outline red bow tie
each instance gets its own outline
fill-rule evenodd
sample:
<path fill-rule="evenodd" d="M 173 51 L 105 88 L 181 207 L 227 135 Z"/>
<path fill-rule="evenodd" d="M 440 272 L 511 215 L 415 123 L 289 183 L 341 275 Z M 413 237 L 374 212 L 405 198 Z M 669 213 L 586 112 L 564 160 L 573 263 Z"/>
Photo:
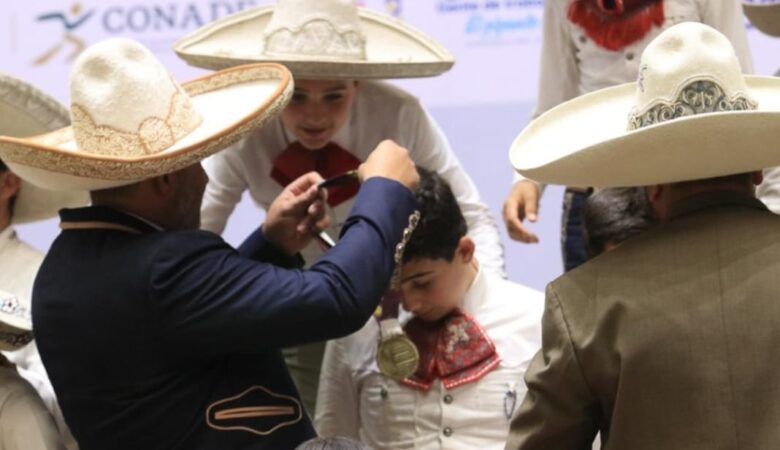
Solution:
<path fill-rule="evenodd" d="M 442 383 L 447 390 L 465 384 L 477 381 L 499 365 L 500 360 L 492 340 L 478 323 L 468 313 L 457 310 L 438 322 L 426 322 L 418 318 L 411 319 L 404 328 L 405 333 L 416 345 L 420 355 L 420 359 L 417 371 L 410 377 L 400 382 L 406 385 L 425 391 L 429 390 L 437 378 L 441 379 Z"/>
<path fill-rule="evenodd" d="M 662 26 L 664 22 L 664 15 L 663 0 L 571 0 L 568 11 L 568 17 L 571 22 L 582 27 L 587 35 L 598 45 L 603 48 L 614 51 L 618 51 L 644 38 L 654 26 Z"/>
<path fill-rule="evenodd" d="M 333 142 L 328 143 L 324 148 L 314 151 L 305 148 L 297 141 L 291 144 L 275 159 L 271 173 L 271 177 L 281 185 L 286 186 L 302 175 L 311 171 L 316 171 L 324 178 L 329 178 L 358 168 L 361 163 L 359 159 Z M 335 206 L 355 196 L 359 188 L 359 184 L 357 180 L 351 183 L 328 188 L 328 202 L 329 206 Z"/>

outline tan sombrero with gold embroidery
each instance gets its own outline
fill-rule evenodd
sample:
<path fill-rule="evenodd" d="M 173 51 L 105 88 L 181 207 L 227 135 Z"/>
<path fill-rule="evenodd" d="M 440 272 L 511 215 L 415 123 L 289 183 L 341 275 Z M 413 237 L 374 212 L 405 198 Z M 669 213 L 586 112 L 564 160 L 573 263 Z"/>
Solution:
<path fill-rule="evenodd" d="M 524 176 L 540 182 L 570 186 L 620 187 L 660 184 L 725 176 L 780 165 L 780 153 L 773 144 L 780 141 L 780 78 L 742 75 L 737 57 L 729 40 L 717 30 L 704 24 L 688 22 L 670 27 L 653 40 L 643 53 L 637 82 L 604 89 L 581 96 L 551 109 L 528 125 L 515 140 L 510 150 L 510 160 L 515 169 Z"/>
<path fill-rule="evenodd" d="M 191 65 L 211 69 L 217 69 L 254 62 L 275 62 L 283 64 L 291 70 L 296 79 L 359 79 L 425 77 L 438 75 L 450 69 L 454 63 L 452 55 L 436 41 L 398 19 L 357 7 L 355 0 L 278 0 L 276 6 L 252 8 L 217 20 L 183 37 L 174 47 L 177 54 Z"/>
<path fill-rule="evenodd" d="M 6 74 L 0 73 L 0 135 L 18 136 L 29 136 L 49 132 L 66 126 L 69 122 L 68 112 L 61 104 L 30 84 Z M 13 224 L 27 223 L 54 217 L 60 208 L 84 206 L 89 202 L 87 192 L 52 190 L 43 189 L 23 179 L 15 201 L 12 219 Z"/>
<path fill-rule="evenodd" d="M 130 39 L 110 39 L 97 44 L 84 51 L 75 62 L 71 74 L 71 126 L 43 135 L 24 138 L 0 136 L 0 157 L 17 175 L 42 187 L 77 190 L 97 190 L 129 184 L 184 168 L 232 144 L 272 117 L 285 106 L 291 95 L 293 84 L 289 70 L 278 64 L 253 64 L 221 71 L 180 85 L 144 46 Z"/>
<path fill-rule="evenodd" d="M 765 0 L 743 0 L 743 11 L 750 22 L 760 31 L 771 36 L 780 37 L 780 1 L 768 2 Z"/>

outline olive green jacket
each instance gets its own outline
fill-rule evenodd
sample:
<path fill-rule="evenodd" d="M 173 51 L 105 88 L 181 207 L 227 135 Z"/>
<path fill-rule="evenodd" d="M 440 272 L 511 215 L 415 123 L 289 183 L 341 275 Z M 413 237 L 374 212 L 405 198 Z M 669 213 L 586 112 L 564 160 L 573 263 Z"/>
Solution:
<path fill-rule="evenodd" d="M 513 420 L 507 449 L 590 449 L 593 438 L 600 430 L 604 449 L 646 450 L 780 449 L 780 216 L 772 215 L 758 200 L 733 194 L 709 195 L 687 200 L 673 208 L 674 219 L 569 272 L 548 286 L 543 325 L 543 346 L 525 373 L 529 391 Z"/>

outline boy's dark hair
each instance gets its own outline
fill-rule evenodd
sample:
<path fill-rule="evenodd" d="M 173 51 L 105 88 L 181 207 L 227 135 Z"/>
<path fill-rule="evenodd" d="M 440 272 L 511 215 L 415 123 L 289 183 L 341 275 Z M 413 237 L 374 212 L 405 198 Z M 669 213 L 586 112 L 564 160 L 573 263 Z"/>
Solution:
<path fill-rule="evenodd" d="M 611 188 L 598 191 L 587 199 L 583 211 L 583 230 L 587 248 L 590 258 L 598 255 L 605 251 L 607 244 L 618 244 L 636 235 L 655 224 L 655 219 L 650 208 L 644 188 Z"/>
<path fill-rule="evenodd" d="M 441 176 L 434 172 L 418 167 L 420 178 L 419 186 L 415 194 L 421 216 L 418 225 L 406 245 L 403 256 L 403 263 L 419 258 L 452 260 L 458 247 L 460 240 L 468 231 L 465 219 L 449 185 Z"/>

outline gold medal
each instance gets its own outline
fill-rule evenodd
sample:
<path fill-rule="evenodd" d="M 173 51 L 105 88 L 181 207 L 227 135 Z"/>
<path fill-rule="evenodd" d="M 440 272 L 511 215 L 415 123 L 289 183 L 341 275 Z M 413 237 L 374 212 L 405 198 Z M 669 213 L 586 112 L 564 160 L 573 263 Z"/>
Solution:
<path fill-rule="evenodd" d="M 377 363 L 381 373 L 385 376 L 398 381 L 405 379 L 411 376 L 417 369 L 419 361 L 419 354 L 415 345 L 405 334 L 397 319 L 392 318 L 383 320 L 380 323 L 379 343 L 377 350 Z"/>

